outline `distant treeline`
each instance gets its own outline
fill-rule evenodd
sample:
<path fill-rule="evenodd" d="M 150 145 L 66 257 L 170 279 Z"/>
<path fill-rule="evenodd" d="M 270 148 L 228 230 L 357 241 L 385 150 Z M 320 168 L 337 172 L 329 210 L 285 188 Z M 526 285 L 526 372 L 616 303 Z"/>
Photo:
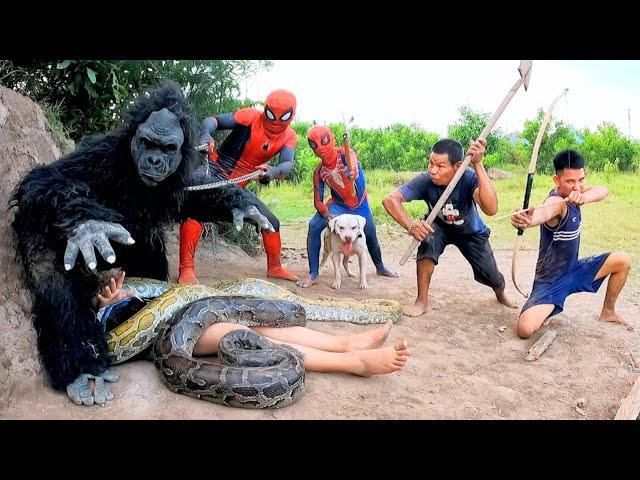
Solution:
<path fill-rule="evenodd" d="M 548 126 L 542 141 L 537 163 L 537 171 L 547 173 L 552 173 L 552 160 L 555 153 L 563 149 L 572 148 L 581 152 L 585 157 L 588 169 L 595 171 L 636 171 L 640 169 L 640 142 L 623 135 L 614 125 L 607 123 L 600 124 L 594 132 L 588 129 L 579 130 L 553 119 Z M 430 149 L 440 136 L 417 125 L 394 124 L 388 127 L 369 129 L 354 127 L 349 129 L 351 142 L 364 169 L 380 169 L 400 171 L 418 171 L 425 170 Z M 526 120 L 521 133 L 506 135 L 497 128 L 489 135 L 485 165 L 503 168 L 528 166 L 535 139 L 545 112 L 540 108 L 536 119 Z M 447 136 L 461 142 L 465 148 L 471 140 L 477 138 L 489 119 L 490 114 L 475 112 L 468 107 L 464 106 L 459 109 L 460 117 L 454 124 L 448 126 Z M 292 125 L 299 137 L 293 180 L 307 179 L 318 162 L 307 142 L 306 134 L 313 123 L 296 122 Z M 329 124 L 339 143 L 344 131 L 344 124 Z"/>

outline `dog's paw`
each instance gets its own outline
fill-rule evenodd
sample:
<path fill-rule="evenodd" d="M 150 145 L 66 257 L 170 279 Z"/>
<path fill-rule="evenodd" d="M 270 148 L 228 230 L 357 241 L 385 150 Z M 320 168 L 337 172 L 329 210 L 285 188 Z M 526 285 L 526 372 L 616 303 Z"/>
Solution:
<path fill-rule="evenodd" d="M 337 290 L 341 288 L 341 282 L 339 281 L 334 281 L 332 284 L 332 288 Z"/>
<path fill-rule="evenodd" d="M 365 281 L 361 282 L 360 281 L 359 288 L 363 290 L 364 290 L 368 288 L 368 283 Z"/>

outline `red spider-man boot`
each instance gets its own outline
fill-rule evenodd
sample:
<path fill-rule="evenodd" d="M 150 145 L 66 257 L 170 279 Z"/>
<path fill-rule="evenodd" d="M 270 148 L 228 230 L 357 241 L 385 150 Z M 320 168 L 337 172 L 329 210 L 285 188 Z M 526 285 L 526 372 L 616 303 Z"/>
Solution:
<path fill-rule="evenodd" d="M 180 225 L 179 274 L 178 284 L 200 284 L 195 275 L 194 266 L 194 259 L 197 245 L 204 229 L 204 227 L 201 223 L 191 219 L 188 219 Z"/>
<path fill-rule="evenodd" d="M 266 230 L 262 230 L 262 235 L 267 258 L 267 276 L 293 281 L 298 281 L 300 278 L 283 268 L 281 264 L 281 240 L 279 232 L 270 233 Z"/>

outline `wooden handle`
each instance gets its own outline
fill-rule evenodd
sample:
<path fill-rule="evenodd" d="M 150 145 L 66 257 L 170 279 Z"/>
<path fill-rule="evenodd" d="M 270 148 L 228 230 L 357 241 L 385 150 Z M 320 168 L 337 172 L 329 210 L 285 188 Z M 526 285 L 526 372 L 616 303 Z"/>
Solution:
<path fill-rule="evenodd" d="M 454 176 L 427 217 L 426 221 L 430 226 L 440 210 L 448 199 L 451 193 L 454 189 L 470 163 L 472 157 L 468 154 L 465 158 Z M 519 88 L 524 83 L 525 78 L 521 77 L 511 88 L 502 102 L 492 116 L 478 138 L 486 138 L 509 103 Z M 404 265 L 414 250 L 421 243 L 414 239 L 410 247 L 405 252 L 400 261 L 400 265 Z"/>
<path fill-rule="evenodd" d="M 351 188 L 352 194 L 355 198 L 356 195 L 355 180 L 352 176 L 352 174 L 355 178 L 355 170 L 354 166 L 352 162 L 351 151 L 349 138 L 347 133 L 343 133 L 343 147 L 345 151 L 345 155 L 348 173 L 348 180 L 351 184 Z"/>

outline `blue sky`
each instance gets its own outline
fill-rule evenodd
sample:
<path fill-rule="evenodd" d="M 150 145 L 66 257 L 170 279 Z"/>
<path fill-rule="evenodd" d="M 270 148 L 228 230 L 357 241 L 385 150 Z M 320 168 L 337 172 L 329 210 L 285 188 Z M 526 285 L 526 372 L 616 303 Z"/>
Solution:
<path fill-rule="evenodd" d="M 297 119 L 321 122 L 340 122 L 343 114 L 347 117 L 353 116 L 355 124 L 366 128 L 384 126 L 394 123 L 416 123 L 429 130 L 445 136 L 447 125 L 458 119 L 458 108 L 465 104 L 476 110 L 492 113 L 517 79 L 519 60 L 479 61 L 374 61 L 274 60 L 272 69 L 260 73 L 243 84 L 243 91 L 252 98 L 263 99 L 272 89 L 285 88 L 294 92 L 298 99 Z M 533 119 L 538 108 L 546 109 L 552 100 L 566 87 L 570 93 L 555 106 L 554 117 L 579 128 L 589 127 L 593 130 L 604 121 L 613 123 L 626 135 L 630 133 L 633 138 L 640 139 L 640 61 L 560 61 L 534 60 L 529 90 L 518 92 L 496 126 L 504 132 L 521 131 L 525 119 Z"/>

